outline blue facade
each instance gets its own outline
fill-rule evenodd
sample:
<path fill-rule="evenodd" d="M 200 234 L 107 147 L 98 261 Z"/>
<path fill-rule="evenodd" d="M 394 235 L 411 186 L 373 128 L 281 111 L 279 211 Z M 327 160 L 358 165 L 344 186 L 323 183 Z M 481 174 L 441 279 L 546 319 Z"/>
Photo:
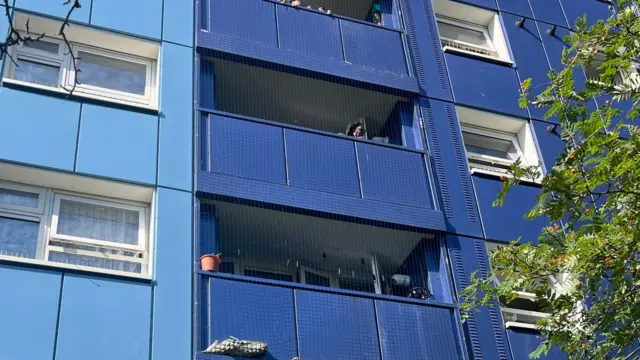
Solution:
<path fill-rule="evenodd" d="M 414 251 L 410 257 L 433 259 L 427 276 L 436 302 L 415 302 L 393 296 L 350 291 L 333 285 L 311 286 L 297 274 L 273 273 L 242 272 L 235 259 L 215 272 L 198 271 L 195 334 L 197 359 L 224 358 L 200 354 L 211 342 L 233 336 L 268 342 L 267 359 L 374 359 L 477 359 L 524 360 L 540 341 L 533 330 L 505 327 L 498 303 L 477 313 L 461 326 L 455 294 L 467 285 L 471 272 L 489 270 L 486 243 L 504 243 L 518 239 L 536 244 L 539 232 L 548 223 L 545 219 L 525 220 L 524 215 L 536 201 L 539 185 L 526 183 L 513 189 L 503 207 L 491 206 L 502 183 L 497 175 L 469 171 L 461 124 L 469 122 L 458 109 L 462 107 L 519 120 L 528 130 L 538 158 L 548 172 L 564 145 L 548 131 L 558 119 L 546 118 L 544 109 L 518 107 L 520 82 L 533 77 L 533 93 L 543 91 L 547 72 L 558 67 L 563 38 L 576 18 L 586 11 L 590 22 L 608 16 L 606 5 L 598 1 L 542 0 L 451 0 L 446 2 L 471 6 L 480 11 L 491 11 L 499 20 L 510 62 L 493 61 L 477 56 L 442 50 L 436 16 L 439 7 L 429 0 L 380 1 L 382 8 L 394 10 L 384 14 L 382 27 L 341 13 L 329 15 L 315 10 L 318 4 L 336 4 L 331 2 L 311 2 L 311 9 L 268 0 L 202 0 L 196 3 L 196 49 L 199 65 L 196 72 L 197 160 L 196 198 L 199 203 L 198 238 L 194 260 L 207 253 L 221 253 L 225 265 L 225 202 L 288 214 L 296 214 L 394 229 L 435 232 L 441 241 L 422 253 Z M 246 71 L 272 71 L 306 77 L 310 87 L 325 81 L 388 93 L 398 93 L 410 100 L 396 146 L 339 136 L 319 123 L 292 124 L 266 113 L 230 110 L 220 92 L 233 91 L 215 84 L 228 84 L 225 61 L 241 64 Z M 550 352 L 546 359 L 564 359 L 562 353 Z M 237 239 L 238 254 L 228 255 L 240 259 L 241 240 Z M 284 85 L 269 81 L 274 92 Z M 449 259 L 439 264 L 438 256 Z"/>
<path fill-rule="evenodd" d="M 100 48 L 99 42 L 112 36 L 126 39 L 116 50 L 147 51 L 138 60 L 154 56 L 155 72 L 145 80 L 156 87 L 155 106 L 139 106 L 106 97 L 67 94 L 15 80 L 8 58 L 3 60 L 0 98 L 0 231 L 5 218 L 42 221 L 35 261 L 4 252 L 4 240 L 0 234 L 0 287 L 6 290 L 0 298 L 0 359 L 96 359 L 233 359 L 202 353 L 211 343 L 231 337 L 268 343 L 263 359 L 476 359 L 525 360 L 540 341 L 534 330 L 506 327 L 498 301 L 461 324 L 457 294 L 466 286 L 473 271 L 489 271 L 487 244 L 518 240 L 535 244 L 546 219 L 524 220 L 540 189 L 535 182 L 514 187 L 502 208 L 491 206 L 502 184 L 497 174 L 471 171 L 464 139 L 469 128 L 490 126 L 488 117 L 508 118 L 521 125 L 517 136 L 549 171 L 564 145 L 547 130 L 558 120 L 544 117 L 544 109 L 518 107 L 519 83 L 532 76 L 533 92 L 542 90 L 549 69 L 558 69 L 563 38 L 576 18 L 586 11 L 589 23 L 608 15 L 606 5 L 596 0 L 439 0 L 495 16 L 508 61 L 452 50 L 443 51 L 436 13 L 443 8 L 433 0 L 354 0 L 352 7 L 330 0 L 309 0 L 299 7 L 275 0 L 83 0 L 71 17 L 72 25 L 97 36 L 84 44 Z M 96 213 L 116 202 L 148 211 L 143 221 L 146 247 L 136 260 L 146 266 L 146 277 L 87 267 L 91 241 L 69 251 L 67 262 L 55 263 L 55 252 L 79 239 L 58 236 L 64 197 L 83 196 L 101 203 Z M 16 0 L 12 13 L 53 22 L 65 17 L 67 9 L 54 1 Z M 34 209 L 17 209 L 3 198 L 42 190 Z M 361 115 L 369 137 L 345 136 L 343 127 Z M 223 254 L 215 271 L 200 270 L 202 255 Z M 122 260 L 131 247 L 105 252 L 106 264 Z M 565 359 L 555 348 L 545 359 Z M 7 28 L 6 18 L 0 15 L 0 29 Z M 469 120 L 469 111 L 486 114 Z M 370 10 L 379 11 L 380 25 Z"/>
<path fill-rule="evenodd" d="M 191 332 L 192 227 L 193 61 L 193 3 L 172 0 L 124 1 L 81 1 L 81 8 L 73 11 L 71 28 L 95 31 L 153 45 L 159 50 L 156 60 L 160 65 L 157 70 L 158 106 L 152 111 L 115 104 L 111 101 L 72 96 L 24 85 L 13 85 L 6 81 L 0 89 L 0 102 L 4 109 L 0 118 L 0 179 L 25 186 L 37 186 L 55 192 L 64 189 L 75 196 L 98 196 L 103 200 L 137 198 L 150 210 L 146 223 L 146 245 L 150 255 L 147 276 L 130 277 L 125 274 L 81 267 L 87 260 L 69 261 L 61 267 L 47 260 L 14 259 L 5 255 L 0 262 L 0 312 L 5 320 L 0 326 L 0 332 L 5 340 L 0 350 L 0 359 L 84 359 L 90 357 L 101 359 L 188 359 L 192 357 Z M 55 22 L 64 17 L 69 9 L 59 1 L 22 0 L 15 3 L 14 14 L 30 14 L 32 28 L 38 20 Z M 0 6 L 3 15 L 0 19 L 0 29 L 7 29 L 4 7 Z M 94 38 L 93 46 L 101 47 L 100 38 Z"/>

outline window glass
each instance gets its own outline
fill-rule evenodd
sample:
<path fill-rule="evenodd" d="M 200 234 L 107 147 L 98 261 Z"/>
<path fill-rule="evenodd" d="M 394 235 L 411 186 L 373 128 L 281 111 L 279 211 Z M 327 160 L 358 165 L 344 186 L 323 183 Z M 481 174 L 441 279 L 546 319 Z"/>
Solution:
<path fill-rule="evenodd" d="M 142 264 L 138 263 L 109 259 L 87 256 L 51 251 L 47 260 L 60 263 L 99 268 L 111 270 L 135 273 L 141 273 Z"/>
<path fill-rule="evenodd" d="M 16 205 L 24 207 L 38 208 L 39 198 L 39 194 L 9 189 L 4 188 L 0 188 L 0 204 L 12 205 Z"/>
<path fill-rule="evenodd" d="M 146 86 L 146 65 L 99 55 L 82 51 L 78 51 L 78 55 L 79 59 L 77 63 L 79 70 L 78 79 L 81 84 L 91 85 L 134 94 L 144 95 Z"/>
<path fill-rule="evenodd" d="M 276 273 L 265 271 L 245 269 L 244 274 L 246 276 L 248 276 L 272 280 L 289 281 L 289 282 L 293 281 L 293 276 L 286 274 Z"/>
<path fill-rule="evenodd" d="M 478 46 L 487 48 L 491 48 L 490 44 L 484 33 L 480 31 L 462 27 L 447 23 L 439 21 L 437 22 L 441 38 L 442 37 L 452 40 L 459 41 Z"/>
<path fill-rule="evenodd" d="M 515 160 L 518 156 L 517 151 L 512 141 L 485 136 L 463 131 L 463 140 L 467 151 L 474 154 L 490 156 L 507 160 Z"/>
<path fill-rule="evenodd" d="M 51 53 L 57 54 L 59 50 L 59 44 L 45 41 L 41 40 L 37 41 L 29 41 L 24 43 L 24 47 L 31 48 Z"/>
<path fill-rule="evenodd" d="M 38 240 L 39 222 L 12 218 L 0 217 L 0 254 L 5 255 L 24 258 L 35 258 Z"/>
<path fill-rule="evenodd" d="M 305 280 L 306 284 L 313 285 L 329 287 L 330 285 L 330 279 L 326 277 L 320 275 L 306 270 L 305 275 Z"/>
<path fill-rule="evenodd" d="M 58 234 L 74 236 L 133 245 L 138 245 L 139 219 L 139 212 L 130 210 L 79 202 L 62 199 L 60 202 L 60 208 L 58 218 Z"/>
<path fill-rule="evenodd" d="M 16 62 L 16 68 L 14 76 L 14 79 L 17 80 L 50 87 L 57 87 L 59 82 L 59 76 L 60 70 L 59 66 L 50 65 L 18 58 Z"/>

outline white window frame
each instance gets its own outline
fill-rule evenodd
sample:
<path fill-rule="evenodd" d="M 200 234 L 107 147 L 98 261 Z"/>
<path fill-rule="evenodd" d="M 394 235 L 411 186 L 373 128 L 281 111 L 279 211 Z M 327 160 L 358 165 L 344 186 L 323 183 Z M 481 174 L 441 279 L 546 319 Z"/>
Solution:
<path fill-rule="evenodd" d="M 145 80 L 145 94 L 142 95 L 79 83 L 74 90 L 74 95 L 111 102 L 156 110 L 158 93 L 158 60 L 104 49 L 75 42 L 71 42 L 73 55 L 77 58 L 78 51 L 86 52 L 105 57 L 145 65 L 146 69 Z M 40 41 L 44 41 L 58 44 L 58 53 L 55 54 L 33 48 L 26 47 L 21 44 L 10 49 L 12 58 L 23 59 L 45 65 L 59 66 L 60 70 L 57 88 L 15 79 L 16 65 L 11 61 L 7 61 L 7 70 L 3 80 L 7 82 L 49 91 L 66 92 L 74 86 L 76 74 L 73 65 L 73 59 L 63 40 L 44 36 Z"/>
<path fill-rule="evenodd" d="M 495 138 L 497 139 L 511 141 L 517 151 L 518 157 L 525 165 L 528 165 L 525 157 L 520 147 L 518 138 L 516 134 L 513 134 L 485 128 L 480 128 L 461 124 L 461 131 L 487 137 Z M 471 153 L 467 151 L 465 145 L 465 151 L 467 159 L 477 159 L 481 161 L 493 163 L 508 166 L 512 165 L 517 160 L 511 160 L 503 159 L 487 155 Z M 492 175 L 502 176 L 506 173 L 497 167 L 495 171 L 482 168 L 476 167 L 470 162 L 469 166 L 470 166 L 472 172 L 486 173 Z"/>
<path fill-rule="evenodd" d="M 154 89 L 156 88 L 155 79 L 155 61 L 137 56 L 120 53 L 80 44 L 72 44 L 73 55 L 79 59 L 78 53 L 79 51 L 123 61 L 144 65 L 146 69 L 145 80 L 145 91 L 144 95 L 135 94 L 81 83 L 78 83 L 74 92 L 96 98 L 107 98 L 115 101 L 132 103 L 144 106 L 152 103 L 154 99 Z M 67 76 L 64 85 L 67 89 L 72 88 L 77 74 L 73 70 L 72 57 L 67 58 Z"/>
<path fill-rule="evenodd" d="M 452 39 L 442 36 L 440 38 L 451 42 L 458 43 L 471 47 L 482 48 L 492 51 L 496 53 L 496 57 L 477 53 L 444 45 L 443 47 L 443 51 L 449 51 L 465 53 L 475 56 L 479 56 L 494 59 L 499 59 L 499 54 L 488 31 L 487 27 L 443 16 L 436 16 L 436 22 L 440 22 L 477 32 L 481 32 L 484 36 L 489 46 L 489 48 L 478 45 L 458 40 Z"/>
<path fill-rule="evenodd" d="M 0 259 L 8 261 L 48 266 L 56 268 L 67 268 L 91 272 L 112 274 L 127 277 L 150 279 L 151 275 L 152 252 L 151 233 L 148 226 L 151 219 L 150 212 L 150 205 L 131 202 L 50 189 L 28 185 L 0 181 L 0 188 L 35 193 L 39 195 L 37 208 L 33 208 L 8 204 L 0 204 L 0 217 L 37 222 L 39 226 L 36 253 L 35 258 L 26 258 L 4 254 L 0 254 Z M 57 234 L 59 204 L 62 199 L 84 203 L 129 210 L 138 211 L 139 217 L 138 245 L 132 245 L 72 236 Z M 100 259 L 116 260 L 140 264 L 141 272 L 137 273 L 89 266 L 62 263 L 48 260 L 50 251 L 90 257 Z M 140 257 L 135 257 L 76 249 L 65 248 L 55 245 L 49 245 L 53 241 L 140 253 Z"/>
<path fill-rule="evenodd" d="M 137 252 L 142 252 L 146 251 L 146 218 L 145 209 L 141 207 L 128 205 L 120 203 L 110 202 L 56 193 L 54 198 L 53 213 L 52 215 L 50 240 L 72 243 L 80 245 L 93 246 L 118 250 L 123 250 Z M 74 236 L 58 234 L 58 227 L 60 204 L 60 200 L 65 200 L 87 204 L 114 208 L 118 209 L 134 211 L 138 212 L 139 219 L 138 240 L 138 245 L 133 245 Z"/>

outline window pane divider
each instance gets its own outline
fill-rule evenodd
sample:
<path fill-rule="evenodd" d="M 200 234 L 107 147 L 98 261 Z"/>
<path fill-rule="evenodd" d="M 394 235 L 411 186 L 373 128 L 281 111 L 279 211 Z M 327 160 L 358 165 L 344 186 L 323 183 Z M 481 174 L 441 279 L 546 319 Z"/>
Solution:
<path fill-rule="evenodd" d="M 124 250 L 136 252 L 144 252 L 144 246 L 125 244 L 100 240 L 97 240 L 80 237 L 73 236 L 60 234 L 53 234 L 50 236 L 50 240 L 54 240 L 65 242 L 73 243 L 83 245 L 94 246 L 102 248 L 107 248 L 117 250 Z"/>

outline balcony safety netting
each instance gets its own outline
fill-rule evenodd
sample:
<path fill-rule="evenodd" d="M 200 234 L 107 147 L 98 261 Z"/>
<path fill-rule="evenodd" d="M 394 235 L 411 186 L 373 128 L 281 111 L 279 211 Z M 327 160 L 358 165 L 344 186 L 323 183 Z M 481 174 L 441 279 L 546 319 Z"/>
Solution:
<path fill-rule="evenodd" d="M 413 101 L 406 93 L 373 85 L 364 85 L 350 80 L 304 70 L 285 67 L 252 59 L 200 49 L 199 74 L 199 104 L 202 110 L 250 118 L 259 122 L 271 122 L 318 131 L 330 136 L 346 136 L 380 144 L 388 144 L 417 149 L 423 149 L 418 123 L 419 115 Z"/>
<path fill-rule="evenodd" d="M 321 215 L 303 211 L 294 211 L 275 205 L 253 206 L 203 199 L 200 206 L 200 226 L 199 230 L 200 256 L 208 253 L 217 254 L 222 261 L 216 265 L 216 272 L 247 277 L 347 290 L 421 299 L 432 299 L 441 298 L 441 294 L 435 294 L 429 280 L 430 274 L 438 273 L 441 259 L 441 245 L 437 233 L 426 231 L 412 231 L 396 226 L 375 226 L 362 221 L 353 220 L 347 221 L 336 216 Z"/>

